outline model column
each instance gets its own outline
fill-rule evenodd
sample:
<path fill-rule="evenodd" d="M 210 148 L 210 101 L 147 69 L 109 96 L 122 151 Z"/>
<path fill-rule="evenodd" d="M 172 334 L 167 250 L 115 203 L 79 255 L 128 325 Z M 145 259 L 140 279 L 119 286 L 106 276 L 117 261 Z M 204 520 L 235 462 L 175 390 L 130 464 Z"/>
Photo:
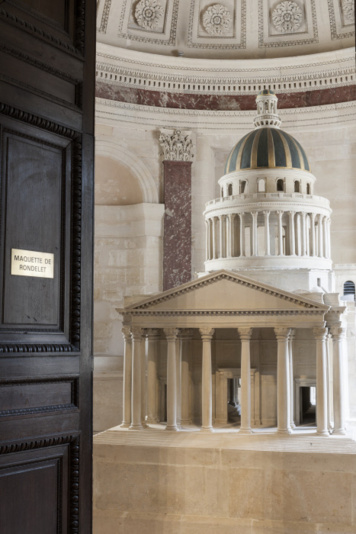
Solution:
<path fill-rule="evenodd" d="M 316 389 L 317 401 L 316 407 L 317 411 L 317 433 L 323 435 L 329 435 L 328 428 L 327 405 L 327 373 L 326 344 L 327 328 L 313 328 L 314 337 L 316 341 L 316 371 L 317 385 Z"/>
<path fill-rule="evenodd" d="M 132 379 L 131 402 L 131 422 L 130 429 L 134 430 L 138 430 L 143 428 L 141 421 L 141 402 L 142 380 L 141 370 L 142 348 L 142 329 L 136 326 L 131 328 L 132 346 Z"/>
<path fill-rule="evenodd" d="M 164 227 L 163 250 L 163 290 L 169 289 L 186 282 L 190 281 L 191 277 L 191 167 L 193 158 L 191 132 L 176 130 L 168 130 L 162 129 L 160 137 L 160 142 L 163 154 L 164 182 L 164 202 L 165 206 Z"/>
<path fill-rule="evenodd" d="M 190 407 L 190 382 L 191 378 L 190 371 L 190 358 L 191 342 L 193 334 L 192 330 L 186 329 L 188 330 L 181 330 L 180 334 L 181 366 L 181 424 L 184 425 L 190 424 L 192 422 L 191 418 Z"/>
<path fill-rule="evenodd" d="M 166 430 L 176 431 L 178 430 L 177 419 L 177 375 L 176 377 L 177 363 L 176 344 L 178 333 L 178 329 L 174 328 L 163 329 L 167 340 L 167 421 Z"/>
<path fill-rule="evenodd" d="M 281 211 L 277 211 L 278 221 L 278 255 L 282 256 L 283 254 L 283 231 L 282 222 L 283 212 Z"/>
<path fill-rule="evenodd" d="M 331 331 L 333 343 L 333 391 L 334 413 L 334 434 L 341 435 L 345 435 L 345 414 L 346 402 L 345 387 L 343 384 L 343 380 L 346 376 L 345 368 L 346 360 L 346 356 L 344 348 L 345 328 L 338 326 L 332 326 Z"/>
<path fill-rule="evenodd" d="M 290 333 L 290 328 L 276 328 L 274 329 L 277 340 L 277 417 L 278 433 L 291 433 L 290 416 L 290 378 L 289 367 L 288 340 Z"/>
<path fill-rule="evenodd" d="M 270 212 L 268 211 L 264 211 L 265 223 L 265 254 L 266 256 L 270 256 L 270 227 L 269 222 Z"/>
<path fill-rule="evenodd" d="M 214 334 L 214 329 L 207 327 L 200 329 L 202 341 L 202 430 L 212 431 L 212 371 L 211 348 L 211 341 Z"/>
<path fill-rule="evenodd" d="M 158 353 L 159 331 L 158 329 L 147 329 L 146 333 L 147 335 L 147 423 L 156 423 L 159 421 L 158 412 L 158 389 L 157 366 Z"/>
<path fill-rule="evenodd" d="M 290 385 L 290 419 L 291 429 L 295 428 L 294 419 L 294 383 L 293 360 L 293 343 L 295 335 L 295 330 L 291 328 L 290 333 L 288 340 L 288 349 L 289 363 Z"/>
<path fill-rule="evenodd" d="M 125 326 L 122 328 L 122 332 L 124 339 L 124 353 L 123 376 L 123 418 L 121 426 L 125 428 L 130 426 L 131 420 L 131 391 L 132 369 L 132 346 L 130 328 L 131 327 Z"/>
<path fill-rule="evenodd" d="M 250 341 L 252 333 L 252 328 L 246 328 L 238 328 L 238 332 L 241 340 L 241 420 L 240 433 L 249 434 L 252 432 L 251 427 L 251 376 L 250 353 Z"/>

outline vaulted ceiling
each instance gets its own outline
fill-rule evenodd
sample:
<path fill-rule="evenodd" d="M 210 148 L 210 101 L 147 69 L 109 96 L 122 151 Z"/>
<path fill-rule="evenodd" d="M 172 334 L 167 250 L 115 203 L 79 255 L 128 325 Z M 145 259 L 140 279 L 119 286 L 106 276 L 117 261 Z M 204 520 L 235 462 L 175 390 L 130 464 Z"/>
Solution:
<path fill-rule="evenodd" d="M 354 0 L 221 0 L 217 2 L 209 0 L 98 0 L 98 42 L 116 47 L 168 56 L 183 56 L 189 58 L 230 59 L 254 59 L 286 57 L 333 51 L 354 46 Z"/>

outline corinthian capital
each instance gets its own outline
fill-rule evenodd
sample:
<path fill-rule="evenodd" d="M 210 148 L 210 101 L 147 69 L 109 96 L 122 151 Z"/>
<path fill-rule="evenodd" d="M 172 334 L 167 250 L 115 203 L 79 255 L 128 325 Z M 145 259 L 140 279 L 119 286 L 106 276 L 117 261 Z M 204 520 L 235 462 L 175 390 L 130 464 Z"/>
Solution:
<path fill-rule="evenodd" d="M 193 147 L 193 144 L 190 131 L 170 130 L 162 129 L 159 140 L 161 145 L 162 151 L 163 161 L 175 161 L 192 162 L 194 155 L 192 151 Z"/>

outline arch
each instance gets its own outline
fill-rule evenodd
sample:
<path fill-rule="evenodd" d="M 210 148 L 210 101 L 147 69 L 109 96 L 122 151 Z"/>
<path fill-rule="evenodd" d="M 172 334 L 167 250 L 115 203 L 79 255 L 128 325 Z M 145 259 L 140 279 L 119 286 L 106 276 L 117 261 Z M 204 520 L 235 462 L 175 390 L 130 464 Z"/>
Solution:
<path fill-rule="evenodd" d="M 345 282 L 343 286 L 343 295 L 354 295 L 355 298 L 355 283 L 352 281 L 349 280 Z"/>
<path fill-rule="evenodd" d="M 282 179 L 277 179 L 277 183 L 276 185 L 277 191 L 282 192 L 284 191 L 284 180 Z"/>
<path fill-rule="evenodd" d="M 241 180 L 239 184 L 240 190 L 240 194 L 242 194 L 246 192 L 247 188 L 247 181 L 245 180 Z"/>
<path fill-rule="evenodd" d="M 309 195 L 311 194 L 311 187 L 310 183 L 307 183 L 306 190 L 306 194 Z"/>
<path fill-rule="evenodd" d="M 294 192 L 299 193 L 300 191 L 300 181 L 296 180 L 295 182 L 294 180 Z"/>
<path fill-rule="evenodd" d="M 137 179 L 142 190 L 144 203 L 159 203 L 158 187 L 155 182 L 153 177 L 148 169 L 136 155 L 131 152 L 125 147 L 121 146 L 116 139 L 104 137 L 95 138 L 95 151 L 96 155 L 109 157 L 127 166 Z"/>
<path fill-rule="evenodd" d="M 257 181 L 257 192 L 266 192 L 266 182 L 265 178 L 258 178 Z"/>
<path fill-rule="evenodd" d="M 233 186 L 231 182 L 229 185 L 228 183 L 227 190 L 227 194 L 228 196 L 232 196 L 233 192 Z"/>

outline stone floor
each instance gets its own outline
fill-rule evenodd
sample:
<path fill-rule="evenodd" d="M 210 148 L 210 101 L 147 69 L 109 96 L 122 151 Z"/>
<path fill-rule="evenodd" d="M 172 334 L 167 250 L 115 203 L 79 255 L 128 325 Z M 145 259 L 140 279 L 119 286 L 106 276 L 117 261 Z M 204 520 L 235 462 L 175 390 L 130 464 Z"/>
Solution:
<path fill-rule="evenodd" d="M 298 428 L 292 437 L 275 435 L 275 429 L 259 430 L 250 436 L 241 435 L 233 428 L 220 428 L 211 433 L 197 431 L 167 432 L 158 425 L 139 432 L 125 430 L 115 427 L 94 437 L 94 534 L 263 534 L 356 534 L 356 442 L 346 437 L 318 437 L 314 429 Z"/>

